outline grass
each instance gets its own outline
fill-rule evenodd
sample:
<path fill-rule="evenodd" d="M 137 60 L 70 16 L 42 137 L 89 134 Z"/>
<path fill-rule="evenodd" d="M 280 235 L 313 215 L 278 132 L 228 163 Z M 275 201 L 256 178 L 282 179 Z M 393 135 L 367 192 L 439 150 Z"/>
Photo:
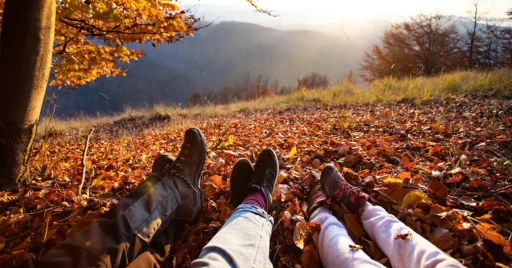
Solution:
<path fill-rule="evenodd" d="M 293 93 L 286 95 L 267 97 L 255 100 L 239 102 L 225 105 L 217 105 L 186 107 L 182 107 L 163 105 L 156 105 L 151 108 L 127 108 L 124 112 L 114 116 L 86 116 L 70 119 L 64 119 L 42 120 L 39 130 L 40 135 L 49 129 L 59 132 L 74 128 L 87 128 L 93 125 L 110 123 L 120 119 L 132 117 L 150 117 L 157 113 L 185 117 L 212 117 L 232 114 L 244 110 L 253 110 L 284 107 L 292 107 L 316 104 L 326 105 L 367 103 L 376 101 L 391 102 L 397 101 L 405 98 L 414 99 L 419 102 L 434 96 L 441 96 L 458 95 L 470 92 L 496 92 L 500 97 L 512 99 L 512 70 L 503 69 L 489 72 L 470 71 L 458 72 L 432 77 L 425 77 L 402 79 L 387 78 L 376 82 L 363 89 L 352 84 L 340 84 L 324 90 L 314 90 L 300 89 Z"/>

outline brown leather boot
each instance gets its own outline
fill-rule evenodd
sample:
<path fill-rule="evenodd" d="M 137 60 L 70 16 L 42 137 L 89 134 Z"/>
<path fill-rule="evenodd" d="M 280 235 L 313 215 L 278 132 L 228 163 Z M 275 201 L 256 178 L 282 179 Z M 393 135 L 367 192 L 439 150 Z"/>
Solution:
<path fill-rule="evenodd" d="M 161 154 L 158 154 L 153 163 L 152 168 L 152 172 L 155 173 L 159 173 L 163 174 L 163 172 L 167 169 L 165 168 L 170 168 L 175 160 L 175 159 L 172 155 L 163 153 L 159 153 Z"/>
<path fill-rule="evenodd" d="M 164 170 L 164 174 L 171 179 L 179 194 L 181 201 L 177 209 L 176 218 L 188 222 L 192 222 L 196 220 L 202 210 L 202 206 L 203 192 L 199 185 L 200 183 L 201 174 L 206 157 L 206 144 L 202 134 L 198 129 L 192 128 L 185 132 L 183 145 L 178 155 L 173 163 Z"/>

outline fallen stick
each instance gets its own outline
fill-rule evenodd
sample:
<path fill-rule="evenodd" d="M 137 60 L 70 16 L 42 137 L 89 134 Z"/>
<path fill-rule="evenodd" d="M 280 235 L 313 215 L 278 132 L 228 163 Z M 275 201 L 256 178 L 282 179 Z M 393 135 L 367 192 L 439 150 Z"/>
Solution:
<path fill-rule="evenodd" d="M 94 130 L 94 129 L 92 126 L 89 133 L 86 138 L 85 147 L 83 152 L 82 163 L 82 175 L 80 184 L 78 188 L 78 195 L 81 195 L 81 192 L 84 185 L 86 173 L 86 161 L 87 153 L 90 137 L 91 137 Z"/>

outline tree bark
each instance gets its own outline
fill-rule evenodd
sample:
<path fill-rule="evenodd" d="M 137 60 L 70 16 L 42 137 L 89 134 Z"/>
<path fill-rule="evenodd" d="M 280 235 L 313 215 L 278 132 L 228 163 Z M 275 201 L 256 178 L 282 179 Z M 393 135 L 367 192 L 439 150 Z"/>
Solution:
<path fill-rule="evenodd" d="M 0 189 L 7 190 L 15 190 L 18 183 L 26 180 L 29 176 L 29 161 L 36 132 L 42 103 L 47 85 L 51 64 L 55 25 L 56 5 L 56 0 L 7 0 L 5 4 L 0 41 L 0 178 Z"/>

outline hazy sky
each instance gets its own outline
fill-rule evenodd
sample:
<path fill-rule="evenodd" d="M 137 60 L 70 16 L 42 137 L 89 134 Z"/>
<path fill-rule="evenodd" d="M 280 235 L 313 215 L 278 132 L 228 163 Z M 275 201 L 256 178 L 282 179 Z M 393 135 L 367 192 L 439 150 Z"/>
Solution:
<path fill-rule="evenodd" d="M 438 13 L 448 15 L 465 16 L 472 6 L 472 0 L 259 0 L 257 2 L 260 7 L 272 10 L 283 19 L 288 16 L 301 14 L 304 23 L 312 23 L 317 24 L 331 22 L 338 22 L 341 20 L 357 20 L 373 18 L 382 19 L 393 21 L 401 21 L 415 14 L 422 13 Z M 481 9 L 490 17 L 497 17 L 502 18 L 506 16 L 505 12 L 512 7 L 512 0 L 480 0 Z M 235 10 L 245 11 L 251 7 L 243 0 L 181 0 L 181 4 L 196 4 L 200 6 L 208 4 L 221 5 L 227 7 L 231 7 Z"/>

